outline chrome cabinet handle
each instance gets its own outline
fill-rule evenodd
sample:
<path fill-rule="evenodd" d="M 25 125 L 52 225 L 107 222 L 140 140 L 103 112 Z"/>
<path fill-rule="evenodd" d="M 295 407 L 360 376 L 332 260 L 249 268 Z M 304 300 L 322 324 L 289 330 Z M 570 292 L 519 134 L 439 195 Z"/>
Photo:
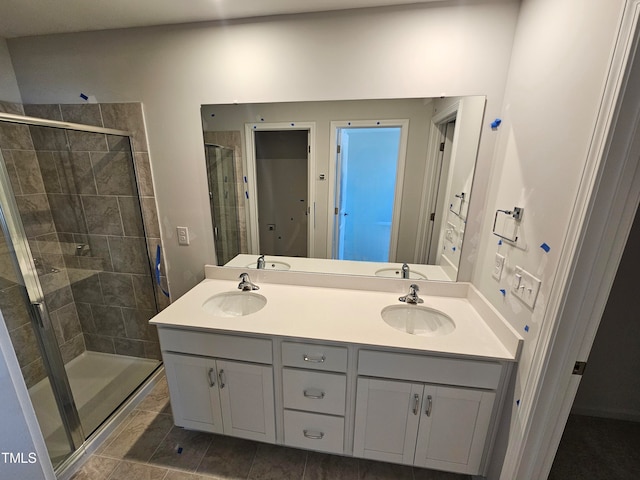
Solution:
<path fill-rule="evenodd" d="M 325 393 L 321 391 L 320 392 L 319 394 L 313 393 L 309 390 L 304 390 L 303 393 L 304 397 L 312 399 L 322 399 L 325 397 Z"/>
<path fill-rule="evenodd" d="M 209 383 L 210 387 L 214 387 L 215 385 L 215 375 L 214 368 L 210 368 L 208 371 Z"/>
<path fill-rule="evenodd" d="M 311 357 L 306 354 L 303 355 L 303 359 L 305 362 L 316 363 L 324 363 L 326 359 L 325 355 L 324 354 L 320 357 Z"/>
<path fill-rule="evenodd" d="M 222 368 L 219 373 L 220 389 L 224 388 L 226 384 L 226 377 Z"/>
<path fill-rule="evenodd" d="M 419 404 L 420 398 L 418 394 L 414 394 L 414 401 L 413 414 L 416 415 L 418 414 L 419 408 Z"/>
<path fill-rule="evenodd" d="M 325 433 L 321 432 L 315 433 L 308 430 L 303 430 L 303 435 L 307 438 L 315 440 L 319 440 L 323 439 Z"/>
<path fill-rule="evenodd" d="M 432 397 L 433 396 L 429 395 L 427 397 L 427 407 L 425 411 L 425 414 L 429 417 L 430 417 L 432 410 Z"/>

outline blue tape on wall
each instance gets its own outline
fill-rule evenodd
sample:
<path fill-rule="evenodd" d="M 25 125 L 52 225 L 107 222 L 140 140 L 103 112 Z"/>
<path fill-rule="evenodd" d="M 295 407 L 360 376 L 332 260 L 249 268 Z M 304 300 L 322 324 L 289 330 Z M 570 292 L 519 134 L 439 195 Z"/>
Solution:
<path fill-rule="evenodd" d="M 83 93 L 82 93 L 78 96 L 81 96 L 79 97 L 86 101 L 86 99 L 87 101 L 89 97 Z"/>
<path fill-rule="evenodd" d="M 544 243 L 539 247 L 541 248 L 546 252 L 548 253 L 550 250 L 550 246 L 548 244 Z"/>
<path fill-rule="evenodd" d="M 491 128 L 493 129 L 497 129 L 500 125 L 502 121 L 500 118 L 496 118 L 491 124 Z"/>
<path fill-rule="evenodd" d="M 156 282 L 158 286 L 161 290 L 164 295 L 168 298 L 170 297 L 169 293 L 163 289 L 161 282 L 161 274 L 160 270 L 161 260 L 161 249 L 160 245 L 157 245 L 156 256 L 155 274 L 156 278 Z"/>

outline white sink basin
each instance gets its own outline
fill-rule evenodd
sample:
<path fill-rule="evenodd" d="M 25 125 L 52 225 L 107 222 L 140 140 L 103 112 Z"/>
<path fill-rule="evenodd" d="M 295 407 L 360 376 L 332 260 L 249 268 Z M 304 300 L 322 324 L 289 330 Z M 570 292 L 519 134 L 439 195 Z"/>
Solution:
<path fill-rule="evenodd" d="M 290 270 L 290 266 L 288 263 L 279 261 L 265 261 L 264 270 L 281 270 L 283 271 Z M 245 266 L 248 268 L 252 268 L 253 269 L 257 268 L 257 262 L 253 262 Z"/>
<path fill-rule="evenodd" d="M 376 271 L 375 275 L 380 277 L 397 278 L 402 278 L 402 272 L 400 268 L 385 268 Z M 409 275 L 410 279 L 422 280 L 426 280 L 427 276 L 419 272 L 414 271 L 410 270 Z"/>
<path fill-rule="evenodd" d="M 267 299 L 262 295 L 250 292 L 240 291 L 222 293 L 215 295 L 206 300 L 202 306 L 203 311 L 218 317 L 234 317 L 250 315 L 262 309 L 267 304 Z"/>
<path fill-rule="evenodd" d="M 405 304 L 400 305 L 394 305 L 385 307 L 381 313 L 383 320 L 389 325 L 395 329 L 409 334 L 423 336 L 436 336 L 445 335 L 454 331 L 456 327 L 454 321 L 448 316 L 436 310 L 417 305 Z"/>

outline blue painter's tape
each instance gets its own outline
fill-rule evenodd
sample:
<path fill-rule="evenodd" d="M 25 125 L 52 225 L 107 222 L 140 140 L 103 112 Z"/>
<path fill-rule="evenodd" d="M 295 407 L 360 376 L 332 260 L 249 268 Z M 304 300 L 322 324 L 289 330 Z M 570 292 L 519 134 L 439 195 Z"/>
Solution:
<path fill-rule="evenodd" d="M 81 98 L 86 101 L 86 99 L 87 101 L 89 97 L 83 93 L 80 94 L 80 98 Z"/>
<path fill-rule="evenodd" d="M 156 254 L 155 270 L 156 282 L 158 286 L 166 297 L 169 298 L 170 296 L 168 292 L 164 290 L 161 284 L 161 274 L 160 270 L 161 262 L 161 249 L 160 245 L 157 245 Z"/>
<path fill-rule="evenodd" d="M 545 243 L 542 243 L 542 245 L 540 245 L 540 249 L 541 248 L 546 252 L 548 253 L 550 250 L 551 249 L 549 245 Z"/>
<path fill-rule="evenodd" d="M 520 399 L 516 400 L 516 405 L 519 406 L 520 406 Z"/>
<path fill-rule="evenodd" d="M 249 183 L 247 181 L 247 177 L 246 176 L 242 177 L 244 178 L 244 183 Z"/>
<path fill-rule="evenodd" d="M 505 289 L 501 289 L 499 290 L 502 295 L 505 296 L 506 296 L 506 291 Z"/>
<path fill-rule="evenodd" d="M 498 245 L 502 245 L 503 241 L 502 243 L 502 239 L 501 238 L 498 242 Z"/>
<path fill-rule="evenodd" d="M 245 191 L 246 200 L 247 199 L 249 199 L 249 196 L 247 191 Z"/>
<path fill-rule="evenodd" d="M 524 328 L 524 331 L 527 332 L 528 332 L 530 328 L 527 324 Z"/>
<path fill-rule="evenodd" d="M 502 121 L 500 118 L 496 118 L 491 124 L 491 128 L 494 129 L 498 128 Z"/>
<path fill-rule="evenodd" d="M 181 448 L 180 446 L 177 451 L 178 454 L 181 454 L 183 450 L 182 446 Z"/>
<path fill-rule="evenodd" d="M 456 246 L 452 247 L 452 251 L 456 252 L 454 251 L 456 251 L 456 247 L 454 247 Z"/>

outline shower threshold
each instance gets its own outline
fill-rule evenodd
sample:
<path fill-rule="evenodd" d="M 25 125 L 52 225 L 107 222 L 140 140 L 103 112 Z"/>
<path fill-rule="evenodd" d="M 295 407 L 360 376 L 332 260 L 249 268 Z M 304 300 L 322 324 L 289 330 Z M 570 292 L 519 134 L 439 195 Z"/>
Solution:
<path fill-rule="evenodd" d="M 160 362 L 155 360 L 89 351 L 85 351 L 65 365 L 67 375 L 86 438 L 101 425 L 144 381 L 156 369 Z M 45 378 L 28 390 L 42 431 L 51 461 L 54 467 L 63 461 L 69 454 L 69 444 L 59 416 L 49 379 Z"/>

